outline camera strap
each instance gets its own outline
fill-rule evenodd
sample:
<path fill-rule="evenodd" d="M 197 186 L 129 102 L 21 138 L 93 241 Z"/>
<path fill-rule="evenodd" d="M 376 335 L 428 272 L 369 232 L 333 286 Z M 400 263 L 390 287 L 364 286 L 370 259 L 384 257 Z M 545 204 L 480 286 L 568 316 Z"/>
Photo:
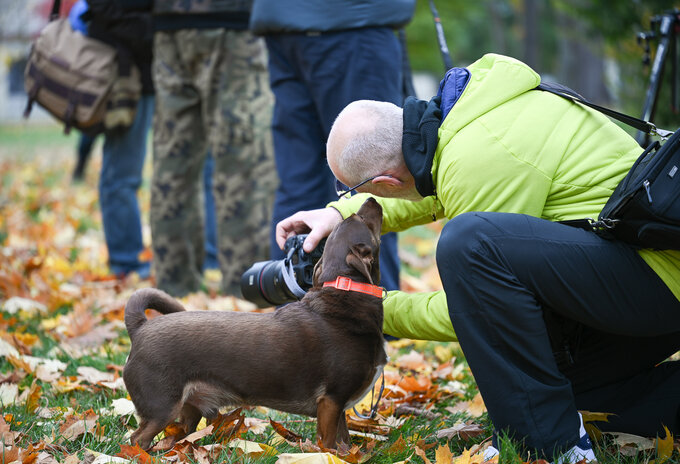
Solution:
<path fill-rule="evenodd" d="M 291 259 L 286 259 L 285 264 L 284 272 L 282 272 L 282 276 L 289 290 L 299 299 L 303 298 L 306 293 L 299 285 L 296 281 Z"/>

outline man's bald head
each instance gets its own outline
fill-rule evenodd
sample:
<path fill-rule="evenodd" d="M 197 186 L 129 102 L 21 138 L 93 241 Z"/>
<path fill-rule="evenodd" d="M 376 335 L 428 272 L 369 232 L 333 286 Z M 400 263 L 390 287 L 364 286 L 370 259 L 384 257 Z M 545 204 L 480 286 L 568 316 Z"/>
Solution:
<path fill-rule="evenodd" d="M 367 100 L 360 100 L 351 103 L 338 115 L 329 134 L 327 150 L 329 166 L 336 176 L 347 185 L 354 185 L 369 177 L 397 169 L 403 164 L 402 144 L 402 109 L 392 103 Z"/>

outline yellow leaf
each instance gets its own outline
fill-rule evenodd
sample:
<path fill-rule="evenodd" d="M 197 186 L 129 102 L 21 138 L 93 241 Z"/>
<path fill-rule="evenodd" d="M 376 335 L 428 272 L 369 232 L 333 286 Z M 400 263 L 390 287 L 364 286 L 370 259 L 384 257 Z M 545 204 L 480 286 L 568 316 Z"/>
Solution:
<path fill-rule="evenodd" d="M 236 450 L 241 455 L 246 455 L 254 457 L 258 457 L 264 454 L 273 455 L 278 453 L 275 448 L 268 445 L 246 440 L 241 439 L 237 439 L 232 441 L 227 445 L 231 448 Z"/>
<path fill-rule="evenodd" d="M 480 393 L 477 394 L 470 403 L 468 409 L 468 413 L 474 417 L 480 417 L 483 413 L 487 411 L 485 404 Z"/>
<path fill-rule="evenodd" d="M 350 464 L 345 461 L 330 453 L 285 453 L 278 456 L 277 464 Z"/>
<path fill-rule="evenodd" d="M 436 345 L 434 349 L 434 354 L 441 364 L 448 361 L 453 357 L 453 351 L 450 346 Z"/>
<path fill-rule="evenodd" d="M 585 411 L 583 410 L 578 412 L 580 412 L 583 419 L 584 424 L 590 422 L 596 421 L 603 422 L 608 422 L 608 417 L 614 414 L 613 413 L 597 412 Z"/>
<path fill-rule="evenodd" d="M 436 449 L 435 454 L 436 464 L 451 464 L 453 456 L 449 448 L 448 444 L 446 445 L 441 445 Z"/>
<path fill-rule="evenodd" d="M 471 456 L 470 452 L 467 448 L 463 451 L 462 455 L 458 456 L 453 463 L 454 464 L 469 464 L 473 461 L 471 461 Z"/>
<path fill-rule="evenodd" d="M 657 437 L 656 442 L 656 448 L 658 459 L 656 460 L 656 464 L 660 464 L 666 461 L 670 458 L 673 453 L 674 443 L 673 436 L 669 430 L 665 425 L 664 427 L 666 437 L 662 439 L 662 438 Z"/>

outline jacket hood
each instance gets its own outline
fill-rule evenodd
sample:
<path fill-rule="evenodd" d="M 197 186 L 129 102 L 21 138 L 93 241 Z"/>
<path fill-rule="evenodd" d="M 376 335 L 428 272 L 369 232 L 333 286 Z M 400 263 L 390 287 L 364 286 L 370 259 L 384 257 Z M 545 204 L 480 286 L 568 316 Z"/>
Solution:
<path fill-rule="evenodd" d="M 540 76 L 525 64 L 513 58 L 495 54 L 487 54 L 467 67 L 471 75 L 466 87 L 453 107 L 443 122 L 447 131 L 457 132 L 473 120 L 508 101 L 534 88 L 540 84 Z"/>

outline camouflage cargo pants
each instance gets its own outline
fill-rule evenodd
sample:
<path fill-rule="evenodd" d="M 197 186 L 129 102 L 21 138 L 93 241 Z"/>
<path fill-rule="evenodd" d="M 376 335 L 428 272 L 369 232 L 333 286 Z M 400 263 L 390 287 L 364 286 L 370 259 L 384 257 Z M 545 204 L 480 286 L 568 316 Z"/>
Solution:
<path fill-rule="evenodd" d="M 153 74 L 156 93 L 156 107 L 153 136 L 154 151 L 150 218 L 154 256 L 153 261 L 158 287 L 178 297 L 201 289 L 204 252 L 204 241 L 201 173 L 207 151 L 214 155 L 213 193 L 215 199 L 220 269 L 222 273 L 222 288 L 225 293 L 240 296 L 240 275 L 254 262 L 268 258 L 268 238 L 273 196 L 278 180 L 272 155 L 270 125 L 273 99 L 269 89 L 264 42 L 248 32 L 218 29 L 155 32 Z"/>

